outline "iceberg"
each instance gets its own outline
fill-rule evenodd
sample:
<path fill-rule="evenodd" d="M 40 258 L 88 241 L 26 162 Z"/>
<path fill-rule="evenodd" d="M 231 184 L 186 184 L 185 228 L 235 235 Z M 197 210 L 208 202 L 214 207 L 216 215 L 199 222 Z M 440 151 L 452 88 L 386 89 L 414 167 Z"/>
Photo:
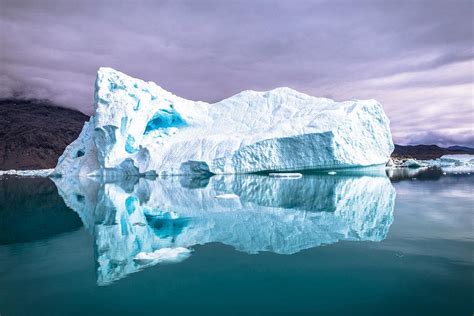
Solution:
<path fill-rule="evenodd" d="M 456 166 L 474 166 L 474 155 L 466 154 L 454 154 L 450 155 L 444 155 L 438 159 L 443 164 L 453 164 Z"/>
<path fill-rule="evenodd" d="M 97 265 L 97 284 L 106 285 L 149 266 L 162 263 L 179 262 L 191 256 L 194 246 L 217 242 L 230 246 L 239 251 L 251 254 L 270 252 L 285 255 L 322 245 L 332 244 L 342 240 L 353 241 L 380 241 L 385 238 L 392 223 L 395 198 L 395 191 L 384 171 L 367 174 L 313 174 L 289 181 L 263 175 L 217 175 L 210 178 L 167 177 L 150 180 L 145 178 L 133 177 L 114 182 L 104 182 L 97 178 L 77 177 L 70 179 L 62 177 L 53 178 L 66 205 L 78 213 L 86 228 L 94 237 Z"/>
<path fill-rule="evenodd" d="M 427 167 L 425 166 L 427 165 L 422 162 L 418 161 L 414 159 L 409 159 L 407 160 L 401 164 L 401 167 L 414 168 L 420 168 Z"/>
<path fill-rule="evenodd" d="M 444 172 L 449 173 L 469 173 L 469 174 L 474 172 L 474 155 L 466 154 L 453 154 L 449 155 L 444 155 L 438 159 L 430 160 L 425 161 L 426 164 L 431 167 L 436 167 L 441 168 Z"/>
<path fill-rule="evenodd" d="M 95 86 L 95 115 L 85 124 L 79 137 L 67 147 L 57 164 L 54 174 L 66 176 L 119 177 L 126 175 L 166 175 L 231 174 L 266 172 L 279 172 L 373 166 L 385 166 L 394 148 L 388 120 L 380 104 L 374 100 L 355 100 L 343 102 L 336 102 L 330 99 L 313 97 L 288 88 L 279 88 L 264 92 L 244 91 L 214 104 L 192 101 L 176 96 L 153 83 L 133 78 L 111 68 L 99 68 Z"/>
<path fill-rule="evenodd" d="M 26 170 L 18 170 L 12 169 L 10 170 L 0 170 L 0 177 L 5 176 L 9 176 L 30 177 L 47 177 L 51 175 L 54 171 L 54 169 L 46 169 Z"/>

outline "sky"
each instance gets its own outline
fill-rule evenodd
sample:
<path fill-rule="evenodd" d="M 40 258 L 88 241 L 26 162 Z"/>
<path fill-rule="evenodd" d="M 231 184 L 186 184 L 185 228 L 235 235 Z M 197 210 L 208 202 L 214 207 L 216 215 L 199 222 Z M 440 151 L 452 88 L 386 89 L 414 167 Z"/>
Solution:
<path fill-rule="evenodd" d="M 50 1 L 0 0 L 0 98 L 31 98 L 48 99 L 57 104 L 92 114 L 95 73 L 100 66 L 108 66 L 143 80 L 152 81 L 175 94 L 188 99 L 215 102 L 244 90 L 265 90 L 286 86 L 314 96 L 327 97 L 340 101 L 355 99 L 375 99 L 381 102 L 390 120 L 394 142 L 401 144 L 474 145 L 474 1 L 467 0 L 309 1 L 290 0 L 206 1 Z"/>

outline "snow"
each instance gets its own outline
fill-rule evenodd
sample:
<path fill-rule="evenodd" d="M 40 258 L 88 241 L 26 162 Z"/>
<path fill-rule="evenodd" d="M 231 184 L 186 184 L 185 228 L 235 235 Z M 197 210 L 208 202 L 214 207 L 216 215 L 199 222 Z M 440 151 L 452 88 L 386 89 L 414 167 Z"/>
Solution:
<path fill-rule="evenodd" d="M 15 170 L 11 169 L 13 170 L 0 170 L 0 177 L 2 176 L 11 175 L 27 177 L 47 177 L 51 175 L 53 173 L 54 169 L 47 169 L 27 170 Z"/>
<path fill-rule="evenodd" d="M 169 177 L 152 180 L 137 177 L 111 183 L 83 177 L 67 178 L 53 178 L 65 203 L 79 215 L 86 229 L 94 236 L 96 249 L 98 285 L 105 285 L 152 264 L 172 262 L 169 258 L 185 259 L 191 254 L 179 249 L 184 248 L 190 250 L 196 245 L 218 242 L 233 247 L 239 251 L 251 254 L 267 251 L 280 254 L 293 254 L 302 250 L 343 240 L 370 241 L 380 241 L 384 239 L 393 220 L 393 211 L 395 200 L 395 191 L 383 170 L 360 176 L 346 175 L 306 175 L 301 178 L 287 181 L 262 175 L 218 175 L 204 181 L 183 177 Z M 182 253 L 178 256 L 172 256 L 173 251 Z"/>
<path fill-rule="evenodd" d="M 385 165 L 394 149 L 389 126 L 389 121 L 378 102 L 374 100 L 355 100 L 343 102 L 336 102 L 330 99 L 312 97 L 288 88 L 278 88 L 267 92 L 245 91 L 213 104 L 191 101 L 176 96 L 153 83 L 133 78 L 110 68 L 100 68 L 97 75 L 95 97 L 95 114 L 85 126 L 77 140 L 70 144 L 59 160 L 55 171 L 60 175 L 83 176 L 116 176 L 145 174 L 171 175 L 196 174 L 230 174 L 266 171 L 275 172 Z"/>

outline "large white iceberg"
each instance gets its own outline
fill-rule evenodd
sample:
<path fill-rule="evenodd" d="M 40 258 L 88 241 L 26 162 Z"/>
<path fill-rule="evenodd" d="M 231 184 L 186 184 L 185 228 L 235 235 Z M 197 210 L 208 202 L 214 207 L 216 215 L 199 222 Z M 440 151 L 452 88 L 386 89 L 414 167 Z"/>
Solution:
<path fill-rule="evenodd" d="M 380 104 L 374 100 L 337 102 L 326 98 L 315 98 L 288 88 L 278 88 L 267 92 L 245 91 L 214 104 L 190 101 L 176 96 L 153 83 L 135 79 L 110 68 L 100 68 L 97 75 L 95 97 L 95 114 L 85 126 L 78 139 L 69 145 L 59 160 L 55 173 L 63 175 L 95 176 L 151 173 L 160 175 L 193 174 L 199 173 L 220 174 L 249 173 L 267 171 L 289 171 L 315 169 L 358 167 L 386 164 L 394 147 L 387 118 Z"/>

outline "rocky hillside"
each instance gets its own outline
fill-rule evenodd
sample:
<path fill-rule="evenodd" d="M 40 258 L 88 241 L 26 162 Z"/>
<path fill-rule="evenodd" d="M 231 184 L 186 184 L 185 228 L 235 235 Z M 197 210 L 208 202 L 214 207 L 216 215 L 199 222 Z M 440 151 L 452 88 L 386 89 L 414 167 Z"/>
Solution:
<path fill-rule="evenodd" d="M 392 152 L 392 157 L 397 158 L 411 158 L 423 160 L 435 159 L 440 157 L 444 155 L 453 154 L 472 154 L 472 148 L 459 146 L 454 146 L 447 148 L 443 148 L 436 145 L 408 145 L 410 146 L 395 145 L 395 149 L 393 153 Z"/>
<path fill-rule="evenodd" d="M 55 106 L 46 101 L 32 100 L 28 101 L 10 100 L 0 100 L 0 170 L 17 169 L 34 169 L 53 168 L 67 145 L 77 138 L 85 121 L 89 117 L 80 112 Z"/>

